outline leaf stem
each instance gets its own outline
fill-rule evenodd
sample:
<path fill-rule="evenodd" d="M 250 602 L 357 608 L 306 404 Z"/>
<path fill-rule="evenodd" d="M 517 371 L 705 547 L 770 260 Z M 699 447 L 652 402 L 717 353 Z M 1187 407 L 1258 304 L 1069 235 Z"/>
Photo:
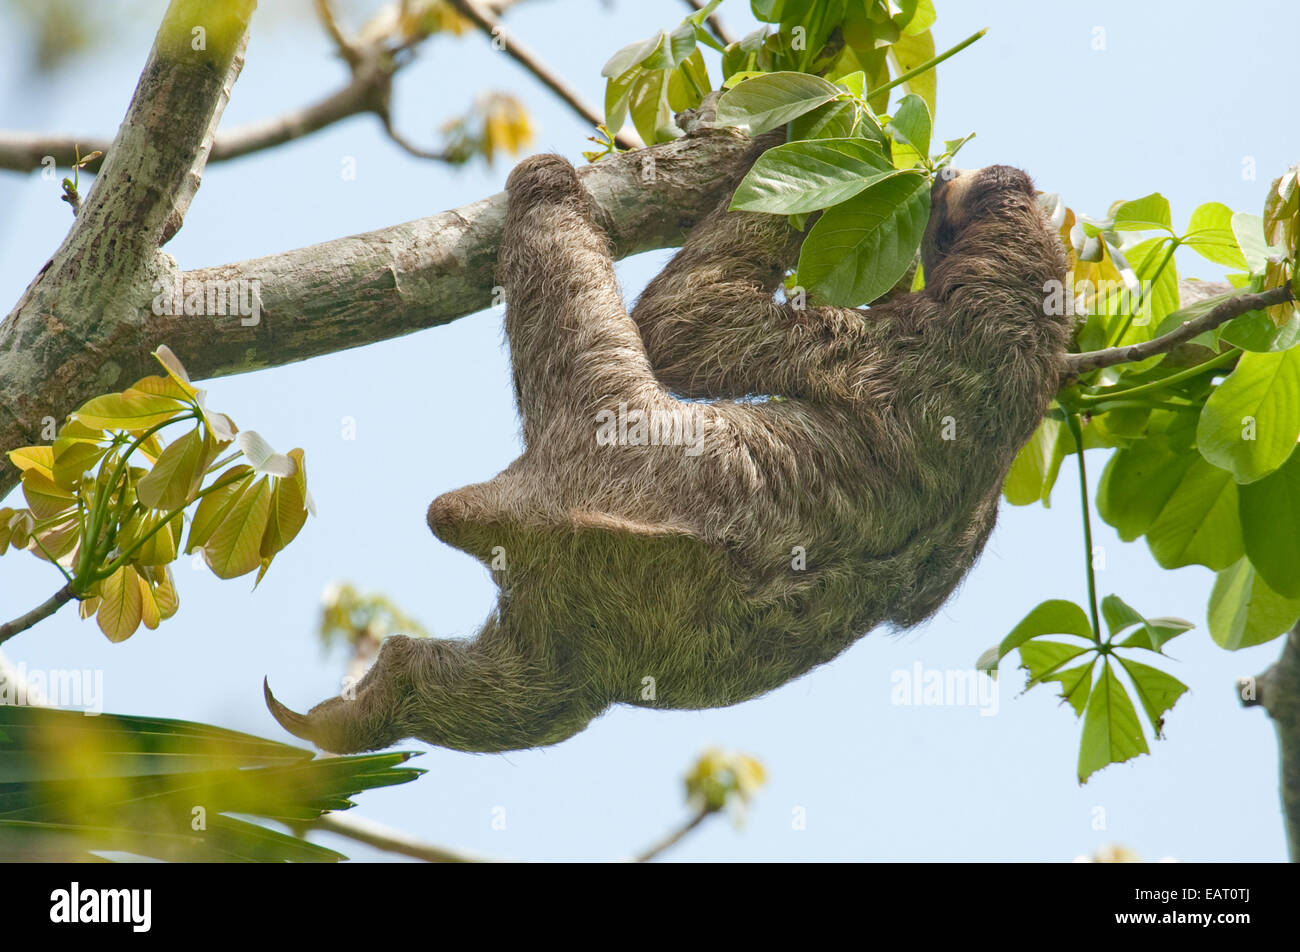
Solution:
<path fill-rule="evenodd" d="M 1081 402 L 1090 403 L 1120 398 L 1126 398 L 1156 391 L 1174 383 L 1197 376 L 1206 371 L 1228 363 L 1240 355 L 1241 351 L 1233 348 L 1197 365 L 1161 379 L 1130 388 L 1095 394 L 1081 393 L 1077 396 Z"/>
<path fill-rule="evenodd" d="M 918 75 L 933 68 L 974 43 L 987 33 L 987 28 L 978 31 L 946 51 L 919 65 L 901 74 L 889 82 L 869 91 L 869 95 L 873 97 L 877 94 L 891 89 L 908 81 Z"/>
<path fill-rule="evenodd" d="M 1077 415 L 1069 412 L 1066 416 L 1066 423 L 1075 442 L 1078 457 L 1082 518 L 1084 534 L 1086 575 L 1090 614 L 1094 636 L 1100 644 L 1101 636 L 1093 559 L 1093 552 L 1087 476 L 1081 425 Z"/>

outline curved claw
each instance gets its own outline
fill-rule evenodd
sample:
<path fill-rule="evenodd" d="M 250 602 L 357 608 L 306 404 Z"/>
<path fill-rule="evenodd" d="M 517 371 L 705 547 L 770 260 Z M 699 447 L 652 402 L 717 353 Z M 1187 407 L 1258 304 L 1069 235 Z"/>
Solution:
<path fill-rule="evenodd" d="M 267 708 L 279 724 L 287 731 L 295 736 L 305 740 L 314 741 L 310 718 L 289 709 L 276 699 L 269 688 L 269 679 L 264 676 L 264 698 Z"/>

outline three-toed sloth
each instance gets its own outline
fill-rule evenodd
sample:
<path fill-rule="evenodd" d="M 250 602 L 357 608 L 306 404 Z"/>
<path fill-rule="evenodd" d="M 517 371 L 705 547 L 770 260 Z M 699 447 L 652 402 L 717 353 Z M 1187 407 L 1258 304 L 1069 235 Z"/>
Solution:
<path fill-rule="evenodd" d="M 1031 437 L 1059 383 L 1069 330 L 1068 318 L 1044 313 L 1044 286 L 1065 279 L 1065 256 L 1024 172 L 1002 165 L 938 177 L 922 252 L 925 290 L 892 296 L 870 308 L 797 307 L 775 294 L 803 239 L 784 216 L 715 210 L 692 230 L 683 248 L 647 287 L 629 316 L 620 295 L 607 241 L 572 165 L 555 155 L 538 155 L 519 163 L 507 180 L 509 204 L 498 262 L 525 451 L 495 479 L 439 496 L 427 510 L 436 537 L 500 569 L 498 606 L 473 641 L 389 637 L 372 669 L 354 689 L 299 716 L 266 695 L 275 717 L 291 732 L 335 753 L 381 748 L 407 737 L 466 751 L 498 751 L 552 744 L 574 735 L 613 703 L 686 710 L 731 705 L 771 690 L 833 658 L 877 625 L 913 626 L 937 610 L 977 558 L 994 524 L 1001 484 L 1018 449 Z"/>

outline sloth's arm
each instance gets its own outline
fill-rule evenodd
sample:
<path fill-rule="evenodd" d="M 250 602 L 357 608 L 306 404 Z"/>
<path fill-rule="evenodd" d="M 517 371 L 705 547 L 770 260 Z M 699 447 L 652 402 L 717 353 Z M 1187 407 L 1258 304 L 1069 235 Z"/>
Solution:
<path fill-rule="evenodd" d="M 798 308 L 774 298 L 787 266 L 795 260 L 802 237 L 783 216 L 726 211 L 724 204 L 693 229 L 681 251 L 646 288 L 632 313 L 657 377 L 664 387 L 685 397 L 737 398 L 750 394 L 814 396 L 819 384 L 837 375 L 831 365 L 845 340 L 861 339 L 865 330 L 861 312 L 846 308 Z"/>

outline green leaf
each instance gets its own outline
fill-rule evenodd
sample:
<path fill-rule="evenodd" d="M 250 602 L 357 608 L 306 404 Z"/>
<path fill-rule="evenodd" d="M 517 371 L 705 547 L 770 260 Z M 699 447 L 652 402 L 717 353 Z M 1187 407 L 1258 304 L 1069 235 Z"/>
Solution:
<path fill-rule="evenodd" d="M 788 143 L 771 149 L 761 155 L 739 185 L 731 204 L 732 209 L 779 214 L 799 214 L 829 207 L 851 198 L 885 178 L 898 174 L 880 153 L 875 144 L 860 138 L 841 138 Z"/>
<path fill-rule="evenodd" d="M 1133 682 L 1136 693 L 1157 738 L 1163 737 L 1163 716 L 1188 689 L 1186 685 L 1168 673 L 1126 658 L 1115 656 L 1117 660 Z"/>
<path fill-rule="evenodd" d="M 649 144 L 668 141 L 674 138 L 678 131 L 673 121 L 673 113 L 668 100 L 668 73 L 660 70 L 641 72 L 632 87 L 629 102 L 629 111 L 638 134 Z"/>
<path fill-rule="evenodd" d="M 1111 638 L 1126 629 L 1136 624 L 1144 624 L 1144 618 L 1117 596 L 1112 594 L 1104 597 L 1101 604 L 1101 611 Z"/>
<path fill-rule="evenodd" d="M 1120 763 L 1149 752 L 1132 700 L 1112 669 L 1107 662 L 1089 698 L 1083 727 L 1078 765 L 1078 776 L 1080 783 L 1085 783 L 1093 773 L 1112 763 Z"/>
<path fill-rule="evenodd" d="M 749 79 L 723 94 L 717 105 L 717 120 L 720 125 L 748 126 L 751 135 L 757 135 L 778 127 L 840 96 L 842 90 L 826 80 L 809 74 L 789 72 L 777 72 Z"/>
<path fill-rule="evenodd" d="M 1238 316 L 1220 327 L 1218 331 L 1218 338 L 1243 350 L 1258 352 L 1270 352 L 1287 350 L 1300 343 L 1300 315 L 1294 313 L 1280 328 L 1264 310 L 1254 310 Z M 1217 297 L 1227 298 L 1238 295 L 1238 290 Z"/>
<path fill-rule="evenodd" d="M 1232 472 L 1238 482 L 1248 483 L 1261 478 L 1279 467 L 1290 455 L 1300 435 L 1300 349 L 1272 353 L 1244 353 L 1235 368 L 1207 399 L 1201 413 L 1197 431 L 1198 448 L 1206 460 Z"/>
<path fill-rule="evenodd" d="M 925 161 L 928 157 L 931 132 L 931 118 L 929 108 L 920 95 L 910 94 L 902 99 L 893 118 L 887 125 L 886 129 L 897 141 L 910 148 L 916 157 L 904 167 L 908 167 L 916 161 Z M 900 165 L 900 158 L 897 153 L 894 158 L 895 165 Z"/>
<path fill-rule="evenodd" d="M 1098 484 L 1096 502 L 1099 514 L 1109 524 L 1115 528 L 1123 541 L 1133 541 L 1143 535 L 1158 516 L 1183 478 L 1189 466 L 1199 458 L 1196 451 L 1155 435 L 1135 443 L 1132 447 L 1119 450 L 1111 456 Z"/>
<path fill-rule="evenodd" d="M 1057 418 L 1049 416 L 1043 419 L 1033 436 L 1021 449 L 1014 460 L 1003 483 L 1003 494 L 1011 505 L 1026 505 L 1041 501 L 1046 508 L 1050 505 L 1050 495 L 1064 457 L 1074 442 Z"/>
<path fill-rule="evenodd" d="M 1177 486 L 1161 508 L 1159 514 L 1146 532 L 1149 546 L 1158 563 L 1165 568 L 1175 568 L 1192 564 L 1201 564 L 1217 571 L 1226 568 L 1238 559 L 1244 550 L 1237 510 L 1237 488 L 1231 474 L 1200 459 L 1195 459 L 1183 474 Z"/>
<path fill-rule="evenodd" d="M 1043 683 L 1055 681 L 1061 685 L 1061 697 L 1071 705 L 1077 717 L 1084 715 L 1091 688 L 1092 673 L 1096 665 L 1095 658 L 1086 663 L 1072 668 L 1059 670 L 1042 678 Z"/>
<path fill-rule="evenodd" d="M 812 296 L 831 304 L 851 307 L 871 302 L 894 286 L 907 270 L 919 245 L 928 219 L 930 192 L 926 175 L 916 172 L 887 177 L 853 198 L 825 212 L 803 242 L 798 267 L 798 279 Z"/>
<path fill-rule="evenodd" d="M 1229 207 L 1219 202 L 1209 202 L 1200 206 L 1192 213 L 1183 242 L 1207 259 L 1218 264 L 1247 271 L 1248 266 L 1236 239 L 1232 226 L 1233 213 Z"/>
<path fill-rule="evenodd" d="M 1269 476 L 1255 482 L 1241 486 L 1239 490 L 1239 511 L 1246 554 L 1254 568 L 1273 590 L 1289 599 L 1300 599 L 1300 453 L 1293 452 L 1286 462 Z"/>
<path fill-rule="evenodd" d="M 249 818 L 310 823 L 328 811 L 352 807 L 350 798 L 363 790 L 412 781 L 423 771 L 403 766 L 412 754 L 399 753 L 313 759 L 310 751 L 204 724 L 108 714 L 86 717 L 82 712 L 5 704 L 0 707 L 0 857 L 7 860 L 96 862 L 104 851 L 169 861 L 317 862 L 344 859 L 334 851 L 252 822 Z M 193 828 L 196 804 L 204 807 L 204 828 Z"/>
<path fill-rule="evenodd" d="M 912 35 L 904 35 L 889 47 L 889 54 L 900 75 L 934 58 L 935 54 L 935 43 L 932 35 L 927 29 Z M 914 76 L 905 83 L 904 87 L 909 93 L 918 95 L 925 103 L 932 115 L 936 105 L 937 81 L 937 70 L 932 68 Z"/>
<path fill-rule="evenodd" d="M 1119 644 L 1124 647 L 1140 647 L 1160 653 L 1163 644 L 1194 626 L 1184 619 L 1168 618 L 1147 619 L 1113 593 L 1104 598 L 1101 605 L 1102 614 L 1106 621 L 1111 642 L 1123 631 L 1135 625 L 1142 627 Z"/>
<path fill-rule="evenodd" d="M 657 50 L 664 41 L 665 34 L 661 31 L 647 39 L 629 44 L 615 53 L 602 68 L 601 75 L 609 79 L 614 79 L 622 76 L 643 62 Z"/>
<path fill-rule="evenodd" d="M 1119 647 L 1144 649 L 1162 654 L 1163 645 L 1179 635 L 1193 628 L 1193 624 L 1185 619 L 1170 617 L 1159 617 L 1145 620 L 1143 626 L 1118 643 Z"/>
<path fill-rule="evenodd" d="M 1047 680 L 1065 664 L 1085 654 L 1096 653 L 1096 646 L 1083 646 L 1060 642 L 1041 640 L 1032 640 L 1019 645 L 1021 666 L 1028 671 L 1030 678 L 1027 688 L 1042 681 Z"/>
<path fill-rule="evenodd" d="M 844 138 L 854 136 L 857 120 L 857 108 L 853 102 L 845 100 L 833 100 L 793 120 L 790 125 L 790 137 L 791 141 Z"/>
<path fill-rule="evenodd" d="M 1169 239 L 1161 236 L 1145 240 L 1125 249 L 1123 254 L 1129 265 L 1147 290 L 1128 330 L 1120 339 L 1121 345 L 1151 339 L 1154 331 L 1169 315 L 1177 310 L 1180 302 L 1176 264 L 1172 257 L 1165 261 Z M 1123 308 L 1108 308 L 1106 299 L 1098 301 L 1099 313 L 1112 312 L 1131 309 L 1137 302 L 1137 295 L 1119 294 L 1115 303 Z"/>
<path fill-rule="evenodd" d="M 1210 634 L 1221 647 L 1234 650 L 1267 642 L 1287 632 L 1300 618 L 1300 600 L 1287 599 L 1269 586 L 1245 557 L 1218 575 L 1211 593 L 1208 611 Z"/>
<path fill-rule="evenodd" d="M 1142 198 L 1122 203 L 1115 211 L 1112 220 L 1114 229 L 1118 231 L 1140 231 L 1160 229 L 1172 233 L 1170 210 L 1168 200 L 1158 192 Z"/>
<path fill-rule="evenodd" d="M 1258 273 L 1263 271 L 1267 263 L 1269 249 L 1264 233 L 1262 216 L 1238 212 L 1232 215 L 1230 226 L 1237 244 L 1246 262 L 1246 269 L 1253 273 Z"/>
<path fill-rule="evenodd" d="M 1067 600 L 1053 599 L 1042 602 L 1028 613 L 999 644 L 996 649 L 985 653 L 977 664 L 977 669 L 989 671 L 994 670 L 1002 658 L 1032 639 L 1049 634 L 1060 634 L 1075 635 L 1096 642 L 1096 638 L 1087 615 L 1081 607 Z"/>

